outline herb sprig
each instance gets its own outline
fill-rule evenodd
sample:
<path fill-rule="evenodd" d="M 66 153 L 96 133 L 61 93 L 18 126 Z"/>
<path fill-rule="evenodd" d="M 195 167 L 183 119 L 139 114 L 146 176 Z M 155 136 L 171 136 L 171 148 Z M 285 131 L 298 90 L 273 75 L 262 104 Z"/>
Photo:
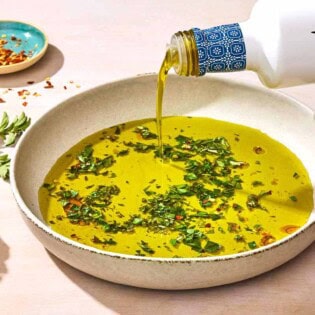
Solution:
<path fill-rule="evenodd" d="M 95 175 L 99 175 L 100 171 L 103 169 L 109 168 L 115 161 L 113 156 L 109 155 L 103 158 L 98 158 L 93 155 L 93 149 L 91 145 L 87 145 L 77 156 L 77 163 L 71 166 L 68 170 L 67 177 L 70 179 L 75 179 L 81 174 L 86 174 L 91 173 Z"/>
<path fill-rule="evenodd" d="M 24 112 L 21 113 L 20 116 L 16 116 L 11 123 L 8 115 L 5 111 L 2 115 L 0 122 L 0 140 L 1 138 L 5 147 L 13 146 L 17 140 L 22 134 L 29 126 L 31 122 L 30 118 L 26 116 Z M 0 178 L 4 180 L 10 179 L 9 178 L 10 158 L 8 154 L 2 153 L 4 154 L 0 154 Z"/>
<path fill-rule="evenodd" d="M 1 119 L 0 124 L 0 138 L 2 138 L 5 147 L 6 146 L 11 146 L 16 143 L 17 138 L 27 129 L 31 122 L 30 118 L 26 116 L 24 112 L 22 112 L 20 116 L 16 116 L 11 123 L 8 114 L 4 112 Z"/>
<path fill-rule="evenodd" d="M 5 180 L 9 178 L 10 159 L 7 154 L 1 154 L 0 157 L 0 178 L 4 179 Z"/>

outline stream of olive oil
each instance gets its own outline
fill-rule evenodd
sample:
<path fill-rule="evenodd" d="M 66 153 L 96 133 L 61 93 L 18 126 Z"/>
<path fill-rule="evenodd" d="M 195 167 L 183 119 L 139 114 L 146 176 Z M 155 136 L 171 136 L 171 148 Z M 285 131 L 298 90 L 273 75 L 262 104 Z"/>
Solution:
<path fill-rule="evenodd" d="M 156 123 L 157 127 L 158 143 L 159 151 L 162 152 L 163 141 L 162 138 L 162 117 L 163 99 L 166 81 L 168 72 L 172 68 L 173 64 L 174 61 L 172 61 L 170 49 L 167 49 L 166 53 L 159 72 L 158 77 L 157 89 L 156 100 Z"/>
<path fill-rule="evenodd" d="M 164 117 L 163 122 L 164 148 L 174 148 L 172 156 L 168 157 L 169 163 L 163 163 L 164 172 L 160 171 L 161 165 L 155 155 L 157 150 L 156 139 L 139 134 L 139 127 L 153 131 L 157 128 L 155 119 L 135 121 L 105 129 L 84 139 L 61 156 L 52 167 L 45 179 L 45 185 L 39 189 L 39 202 L 43 217 L 53 230 L 75 241 L 110 252 L 157 257 L 199 257 L 215 255 L 225 255 L 246 251 L 269 244 L 286 236 L 306 223 L 313 208 L 312 186 L 306 170 L 297 157 L 284 146 L 258 130 L 243 126 L 207 118 L 187 117 Z M 181 160 L 179 152 L 191 154 L 192 139 L 215 139 L 222 137 L 229 143 L 230 156 L 223 160 L 217 154 L 195 155 Z M 119 192 L 107 197 L 98 198 L 99 188 L 118 187 Z M 109 156 L 112 160 L 112 164 L 96 171 L 92 167 Z M 84 150 L 88 144 L 93 150 L 94 163 L 87 162 L 88 154 Z M 234 194 L 224 195 L 231 190 L 226 186 L 227 180 L 231 185 L 236 179 L 237 183 Z M 207 165 L 216 172 L 227 173 L 216 178 L 211 178 Z M 70 170 L 76 172 L 83 164 L 89 168 L 73 177 Z M 203 191 L 194 194 L 184 193 L 197 187 L 203 187 Z M 236 165 L 238 160 L 240 167 L 225 168 L 225 163 Z M 190 138 L 178 147 L 179 141 L 184 137 Z M 67 194 L 71 195 L 66 202 L 61 196 Z M 80 215 L 80 219 L 76 219 L 76 210 Z M 194 171 L 199 177 L 191 176 Z M 215 198 L 214 193 L 221 196 Z"/>

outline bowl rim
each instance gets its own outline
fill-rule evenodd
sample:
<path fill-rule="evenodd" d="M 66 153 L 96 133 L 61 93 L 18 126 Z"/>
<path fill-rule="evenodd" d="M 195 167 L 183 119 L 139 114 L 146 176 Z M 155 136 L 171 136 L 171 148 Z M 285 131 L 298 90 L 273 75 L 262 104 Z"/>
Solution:
<path fill-rule="evenodd" d="M 42 36 L 44 40 L 44 45 L 35 56 L 33 56 L 28 59 L 18 63 L 9 65 L 0 66 L 0 75 L 3 74 L 8 74 L 10 73 L 19 71 L 29 67 L 38 61 L 43 57 L 47 50 L 48 46 L 48 38 L 45 32 L 40 28 L 32 23 L 30 23 L 18 20 L 10 20 L 4 19 L 6 20 L 0 20 L 0 25 L 3 23 L 15 23 L 30 27 L 35 30 L 42 35 Z"/>
<path fill-rule="evenodd" d="M 294 239 L 308 230 L 315 224 L 315 209 L 314 207 L 306 223 L 294 232 L 273 243 L 255 249 L 233 254 L 208 256 L 204 257 L 180 258 L 167 258 L 159 257 L 139 256 L 101 250 L 78 242 L 64 236 L 52 230 L 49 226 L 45 224 L 31 211 L 22 198 L 19 191 L 15 175 L 16 161 L 21 147 L 26 140 L 29 134 L 33 132 L 34 127 L 47 117 L 54 110 L 65 103 L 84 94 L 103 87 L 112 85 L 121 84 L 142 77 L 156 76 L 156 73 L 147 73 L 116 80 L 105 83 L 92 88 L 70 97 L 54 105 L 39 118 L 21 137 L 16 146 L 15 151 L 11 160 L 10 171 L 10 183 L 14 198 L 19 208 L 24 216 L 28 221 L 47 235 L 64 244 L 93 254 L 111 257 L 112 258 L 156 263 L 203 263 L 227 261 L 244 258 L 255 255 L 258 255 L 283 245 Z M 309 107 L 292 97 L 275 90 L 267 90 L 263 87 L 248 84 L 225 78 L 215 78 L 214 80 L 222 82 L 226 82 L 248 87 L 255 90 L 269 94 L 275 95 L 283 99 L 287 99 L 299 106 L 310 115 L 314 116 L 315 112 Z M 176 77 L 175 74 L 170 76 Z"/>

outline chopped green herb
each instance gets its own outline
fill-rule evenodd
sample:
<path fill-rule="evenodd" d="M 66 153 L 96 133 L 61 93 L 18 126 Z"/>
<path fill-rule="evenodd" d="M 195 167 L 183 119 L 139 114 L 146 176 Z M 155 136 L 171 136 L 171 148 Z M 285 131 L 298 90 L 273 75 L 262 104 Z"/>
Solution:
<path fill-rule="evenodd" d="M 205 252 L 212 253 L 218 252 L 218 251 L 223 248 L 222 247 L 220 244 L 213 242 L 209 240 L 208 240 L 206 244 L 203 249 L 204 249 Z"/>
<path fill-rule="evenodd" d="M 56 187 L 57 186 L 53 183 L 44 183 L 42 186 L 42 187 L 48 189 L 46 190 L 51 191 L 55 189 Z"/>
<path fill-rule="evenodd" d="M 101 170 L 107 168 L 109 168 L 115 161 L 112 155 L 107 156 L 103 159 L 94 157 L 93 154 L 93 149 L 91 145 L 87 145 L 84 149 L 77 157 L 77 163 L 73 165 L 68 169 L 68 173 L 67 176 L 69 179 L 73 179 L 77 178 L 80 174 L 86 174 L 91 173 L 95 175 L 98 175 Z"/>
<path fill-rule="evenodd" d="M 257 248 L 257 245 L 255 241 L 250 242 L 248 243 L 248 247 L 251 249 L 253 249 Z"/>
<path fill-rule="evenodd" d="M 264 197 L 272 194 L 272 191 L 270 190 L 271 191 L 261 192 L 259 195 L 251 194 L 248 196 L 246 204 L 248 208 L 249 209 L 251 210 L 256 208 L 257 209 L 267 210 L 260 204 L 260 199 Z"/>
<path fill-rule="evenodd" d="M 156 192 L 151 190 L 150 191 L 150 186 L 148 186 L 143 189 L 144 193 L 148 196 L 156 194 Z"/>
<path fill-rule="evenodd" d="M 240 232 L 241 228 L 240 227 L 237 223 L 231 222 L 227 222 L 228 226 L 228 231 L 232 233 Z"/>
<path fill-rule="evenodd" d="M 157 135 L 153 133 L 146 127 L 142 126 L 138 126 L 135 130 L 136 133 L 140 134 L 143 139 L 157 139 Z"/>
<path fill-rule="evenodd" d="M 219 137 L 207 139 L 201 139 L 195 140 L 191 138 L 181 135 L 180 135 L 175 138 L 177 142 L 176 148 L 193 152 L 197 153 L 201 155 L 211 154 L 218 155 L 229 155 L 231 154 L 229 142 L 223 137 Z"/>
<path fill-rule="evenodd" d="M 170 242 L 171 245 L 175 247 L 177 244 L 178 246 L 178 242 L 179 243 L 177 239 L 171 239 Z"/>
<path fill-rule="evenodd" d="M 142 257 L 146 255 L 142 253 L 141 250 L 136 250 L 136 251 L 135 255 L 138 256 L 142 256 Z"/>
<path fill-rule="evenodd" d="M 236 203 L 233 203 L 232 208 L 237 211 L 239 211 L 243 210 L 243 207 L 240 205 Z"/>
<path fill-rule="evenodd" d="M 292 195 L 289 197 L 291 201 L 296 202 L 298 201 L 297 197 L 293 195 Z"/>
<path fill-rule="evenodd" d="M 140 225 L 142 223 L 143 219 L 140 217 L 135 217 L 132 222 L 134 225 Z"/>
<path fill-rule="evenodd" d="M 218 230 L 220 233 L 225 234 L 226 233 L 224 229 L 220 226 L 219 225 Z"/>
<path fill-rule="evenodd" d="M 255 224 L 253 227 L 256 232 L 257 233 L 261 232 L 263 230 L 263 226 L 262 228 L 261 224 Z"/>
<path fill-rule="evenodd" d="M 260 181 L 256 180 L 252 182 L 252 186 L 256 187 L 265 185 Z"/>
<path fill-rule="evenodd" d="M 183 240 L 182 240 L 184 244 L 190 247 L 191 247 L 192 250 L 199 252 L 203 252 L 203 247 L 202 249 L 201 241 L 204 239 L 206 239 L 206 237 L 201 231 L 197 230 L 192 227 L 188 227 L 188 229 L 185 225 L 185 227 L 180 229 L 181 233 L 182 231 Z"/>
<path fill-rule="evenodd" d="M 135 150 L 134 151 L 142 153 L 147 153 L 151 151 L 156 149 L 156 146 L 153 144 L 146 144 L 138 142 L 135 143 L 131 142 L 124 142 L 124 145 L 128 146 L 126 147 L 131 147 Z"/>
<path fill-rule="evenodd" d="M 92 242 L 96 244 L 111 245 L 116 245 L 117 243 L 116 241 L 111 238 L 110 239 L 106 239 L 100 240 L 98 237 L 94 236 L 92 240 Z"/>
<path fill-rule="evenodd" d="M 121 134 L 121 130 L 119 126 L 116 126 L 115 131 L 115 135 L 120 135 Z"/>
<path fill-rule="evenodd" d="M 120 156 L 125 156 L 129 154 L 129 150 L 127 149 L 125 149 L 120 151 L 115 155 Z"/>
<path fill-rule="evenodd" d="M 154 254 L 156 252 L 151 248 L 149 247 L 148 243 L 142 240 L 141 241 L 141 242 L 137 244 L 141 247 L 141 249 L 144 251 L 150 254 Z"/>
<path fill-rule="evenodd" d="M 239 234 L 237 234 L 236 236 L 235 234 L 234 240 L 238 242 L 243 242 L 244 240 L 244 236 Z"/>
<path fill-rule="evenodd" d="M 88 205 L 96 207 L 104 207 L 108 206 L 111 202 L 111 200 L 114 195 L 118 195 L 120 193 L 120 189 L 116 185 L 112 185 L 108 186 L 102 185 L 103 186 L 98 186 L 96 190 L 95 190 L 86 197 L 85 201 Z"/>

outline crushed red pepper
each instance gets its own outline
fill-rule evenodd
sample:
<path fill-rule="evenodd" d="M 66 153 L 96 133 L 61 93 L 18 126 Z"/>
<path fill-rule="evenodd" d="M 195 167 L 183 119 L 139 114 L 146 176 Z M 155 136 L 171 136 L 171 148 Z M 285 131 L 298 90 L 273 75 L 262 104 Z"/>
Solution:
<path fill-rule="evenodd" d="M 54 88 L 53 84 L 50 82 L 52 81 L 46 80 L 46 86 L 43 87 L 47 89 L 50 88 Z"/>
<path fill-rule="evenodd" d="M 16 64 L 22 62 L 26 60 L 30 57 L 32 56 L 32 52 L 25 52 L 23 49 L 19 52 L 15 52 L 12 50 L 4 47 L 9 43 L 6 39 L 0 39 L 0 66 L 4 66 Z M 16 38 L 12 35 L 11 40 L 17 42 L 15 46 L 19 46 L 21 44 L 21 40 Z"/>

